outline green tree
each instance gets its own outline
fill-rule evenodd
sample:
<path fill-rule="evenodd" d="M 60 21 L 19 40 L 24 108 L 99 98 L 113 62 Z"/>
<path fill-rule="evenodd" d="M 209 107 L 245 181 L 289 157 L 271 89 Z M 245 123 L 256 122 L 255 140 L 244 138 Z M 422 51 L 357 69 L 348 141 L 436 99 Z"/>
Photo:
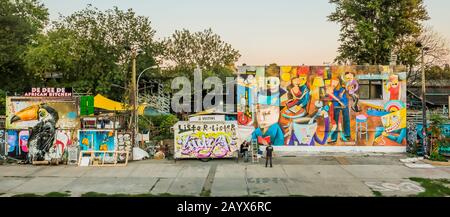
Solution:
<path fill-rule="evenodd" d="M 240 57 L 239 51 L 235 49 L 229 44 L 223 41 L 220 36 L 214 33 L 210 28 L 203 31 L 193 33 L 186 29 L 174 31 L 176 32 L 164 41 L 165 47 L 165 60 L 174 65 L 170 72 L 172 74 L 192 76 L 193 71 L 197 65 L 198 66 L 203 69 L 204 75 L 216 75 L 220 77 L 230 76 L 232 73 L 234 65 Z"/>
<path fill-rule="evenodd" d="M 349 62 L 359 64 L 389 64 L 391 55 L 394 51 L 403 52 L 403 49 L 409 49 L 406 57 L 412 54 L 417 55 L 417 49 L 412 49 L 410 40 L 404 40 L 420 36 L 422 28 L 422 21 L 429 19 L 428 14 L 422 0 L 330 0 L 329 2 L 336 5 L 336 10 L 328 16 L 328 20 L 341 24 L 340 45 L 338 49 L 339 54 L 335 60 L 342 63 Z"/>
<path fill-rule="evenodd" d="M 174 62 L 176 65 L 187 66 L 197 66 L 209 68 L 216 66 L 229 66 L 235 63 L 239 59 L 240 55 L 238 51 L 234 49 L 231 45 L 221 40 L 220 36 L 212 32 L 212 29 L 207 29 L 202 32 L 196 32 L 192 33 L 188 29 L 178 30 L 169 38 L 165 40 L 167 59 Z"/>
<path fill-rule="evenodd" d="M 404 46 L 397 49 L 398 51 L 400 63 L 408 66 L 409 70 L 407 76 L 409 84 L 414 85 L 421 81 L 421 72 L 423 66 L 426 72 L 426 80 L 438 80 L 447 79 L 445 73 L 445 69 L 441 72 L 438 71 L 447 63 L 450 52 L 450 49 L 446 38 L 438 32 L 436 32 L 433 28 L 428 26 L 423 29 L 419 37 L 411 37 L 405 41 Z M 422 46 L 427 48 L 424 52 L 424 64 L 422 67 L 421 50 L 415 45 L 418 41 Z M 441 78 L 440 74 L 443 74 Z"/>
<path fill-rule="evenodd" d="M 145 68 L 159 64 L 158 57 L 162 51 L 162 45 L 154 39 L 155 32 L 148 17 L 139 16 L 131 9 L 123 11 L 115 7 L 106 11 L 102 11 L 89 5 L 88 7 L 69 16 L 65 17 L 54 23 L 53 27 L 46 35 L 42 35 L 28 51 L 27 65 L 33 68 L 33 72 L 41 77 L 47 73 L 54 71 L 62 73 L 60 84 L 71 86 L 78 92 L 94 94 L 100 93 L 117 100 L 123 100 L 125 96 L 129 95 L 127 86 L 131 80 L 131 52 L 130 47 L 136 46 L 142 51 L 137 60 L 137 69 L 138 73 Z M 111 84 L 125 86 L 125 89 L 118 88 Z"/>
<path fill-rule="evenodd" d="M 24 66 L 24 52 L 26 51 L 27 47 L 34 39 L 37 34 L 41 31 L 48 21 L 48 12 L 42 3 L 36 0 L 16 0 L 10 1 L 2 0 L 0 6 L 0 75 L 3 77 L 0 80 L 0 91 L 9 95 L 19 93 L 32 86 L 35 81 L 34 77 L 28 72 Z M 1 101 L 0 107 L 4 107 L 4 102 Z"/>

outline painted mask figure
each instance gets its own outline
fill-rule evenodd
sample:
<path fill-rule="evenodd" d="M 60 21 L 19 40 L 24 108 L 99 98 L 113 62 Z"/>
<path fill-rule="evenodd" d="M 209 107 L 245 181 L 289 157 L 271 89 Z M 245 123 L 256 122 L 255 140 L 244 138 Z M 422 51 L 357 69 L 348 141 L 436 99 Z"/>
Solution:
<path fill-rule="evenodd" d="M 406 136 L 407 132 L 406 127 L 406 109 L 404 108 L 386 115 L 382 116 L 381 119 L 383 126 L 376 128 L 375 138 L 375 142 L 379 144 L 384 144 L 383 137 L 388 139 L 401 145 Z"/>

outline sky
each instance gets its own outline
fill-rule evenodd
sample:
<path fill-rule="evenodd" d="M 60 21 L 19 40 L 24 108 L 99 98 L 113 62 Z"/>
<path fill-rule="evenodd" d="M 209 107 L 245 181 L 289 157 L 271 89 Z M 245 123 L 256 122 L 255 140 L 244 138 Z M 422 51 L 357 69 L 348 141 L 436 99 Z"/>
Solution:
<path fill-rule="evenodd" d="M 61 15 L 66 16 L 85 7 L 90 4 L 102 10 L 109 9 L 116 6 L 124 10 L 131 8 L 138 14 L 149 17 L 156 32 L 156 37 L 160 39 L 170 36 L 174 31 L 185 28 L 191 31 L 201 31 L 208 28 L 212 28 L 213 32 L 219 34 L 224 41 L 230 44 L 242 54 L 238 64 L 246 63 L 248 65 L 266 65 L 274 62 L 280 65 L 321 65 L 332 62 L 337 53 L 339 33 L 339 27 L 336 23 L 328 22 L 326 17 L 334 10 L 334 6 L 325 0 L 177 0 L 65 0 L 41 0 L 49 10 L 51 20 L 56 20 Z M 448 10 L 450 6 L 450 0 L 425 0 L 425 4 L 428 10 L 431 19 L 425 23 L 450 40 L 450 29 L 448 25 L 450 14 Z"/>

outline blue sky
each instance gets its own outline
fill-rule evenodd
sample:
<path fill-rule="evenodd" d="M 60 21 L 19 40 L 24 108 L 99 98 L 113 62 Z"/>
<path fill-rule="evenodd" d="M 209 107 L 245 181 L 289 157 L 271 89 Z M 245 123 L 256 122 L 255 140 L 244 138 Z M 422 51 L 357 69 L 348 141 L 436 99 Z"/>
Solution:
<path fill-rule="evenodd" d="M 185 28 L 194 31 L 200 31 L 210 27 L 221 36 L 223 40 L 233 45 L 243 55 L 238 63 L 245 63 L 251 65 L 263 65 L 273 63 L 288 65 L 304 64 L 313 65 L 320 65 L 326 62 L 331 62 L 336 55 L 338 44 L 339 26 L 334 23 L 328 22 L 326 18 L 333 10 L 333 5 L 329 4 L 327 0 L 176 0 L 74 0 L 69 1 L 55 0 L 41 0 L 49 9 L 51 20 L 58 19 L 59 14 L 68 15 L 78 10 L 84 9 L 88 3 L 100 9 L 107 9 L 117 6 L 121 9 L 133 8 L 137 14 L 149 17 L 157 33 L 157 38 L 163 38 L 171 35 L 175 30 Z M 448 25 L 450 18 L 450 0 L 424 0 L 432 20 L 425 22 L 432 27 L 450 40 L 450 29 Z"/>

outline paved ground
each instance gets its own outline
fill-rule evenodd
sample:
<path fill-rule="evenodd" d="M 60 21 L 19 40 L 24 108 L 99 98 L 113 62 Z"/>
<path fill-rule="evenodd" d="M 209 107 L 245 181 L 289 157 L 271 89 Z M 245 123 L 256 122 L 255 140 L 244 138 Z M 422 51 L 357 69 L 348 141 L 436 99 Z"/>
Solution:
<path fill-rule="evenodd" d="M 437 167 L 430 169 L 414 169 L 406 167 L 398 160 L 406 157 L 404 154 L 394 155 L 357 156 L 353 155 L 282 157 L 274 159 L 274 168 L 265 168 L 262 161 L 258 164 L 238 162 L 234 160 L 214 160 L 207 162 L 203 162 L 196 160 L 171 161 L 165 160 L 150 160 L 130 163 L 127 167 L 105 168 L 66 166 L 53 166 L 7 165 L 0 166 L 0 196 L 11 196 L 26 193 L 44 194 L 51 192 L 63 192 L 68 191 L 73 196 L 79 196 L 85 192 L 140 194 L 144 193 L 157 194 L 188 195 L 197 196 L 201 195 L 220 196 L 366 196 L 374 196 L 373 191 L 378 191 L 387 196 L 397 196 L 414 195 L 424 190 L 420 185 L 409 180 L 410 177 L 436 178 L 450 179 L 450 167 Z"/>

